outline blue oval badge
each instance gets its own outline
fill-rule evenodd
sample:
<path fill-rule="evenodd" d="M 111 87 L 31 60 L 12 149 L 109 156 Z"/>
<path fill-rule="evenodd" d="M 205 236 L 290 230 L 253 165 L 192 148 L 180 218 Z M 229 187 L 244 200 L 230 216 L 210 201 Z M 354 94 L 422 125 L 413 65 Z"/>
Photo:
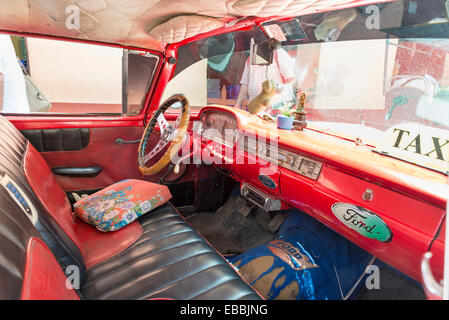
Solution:
<path fill-rule="evenodd" d="M 263 175 L 259 175 L 258 178 L 261 183 L 265 186 L 271 189 L 275 189 L 277 186 L 276 182 L 271 178 L 269 176 Z"/>

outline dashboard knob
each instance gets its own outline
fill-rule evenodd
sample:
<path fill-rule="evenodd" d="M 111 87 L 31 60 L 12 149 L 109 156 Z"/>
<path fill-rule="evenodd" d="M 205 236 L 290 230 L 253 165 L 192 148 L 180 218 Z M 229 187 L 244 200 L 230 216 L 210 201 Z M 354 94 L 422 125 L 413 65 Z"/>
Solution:
<path fill-rule="evenodd" d="M 366 189 L 362 196 L 363 200 L 368 201 L 372 201 L 373 199 L 374 194 L 373 190 L 369 189 Z"/>

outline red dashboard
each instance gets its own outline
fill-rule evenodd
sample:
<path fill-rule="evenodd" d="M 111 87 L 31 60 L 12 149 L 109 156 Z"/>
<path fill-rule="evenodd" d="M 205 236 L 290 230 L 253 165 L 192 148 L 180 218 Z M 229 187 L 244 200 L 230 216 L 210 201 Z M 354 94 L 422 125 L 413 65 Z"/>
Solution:
<path fill-rule="evenodd" d="M 192 134 L 195 139 L 200 139 L 202 147 L 201 154 L 205 160 L 227 170 L 233 178 L 258 193 L 282 204 L 275 209 L 294 207 L 307 213 L 367 251 L 394 267 L 421 282 L 420 264 L 423 254 L 431 249 L 435 255 L 432 262 L 433 271 L 438 278 L 442 276 L 444 234 L 439 232 L 445 215 L 445 205 L 449 192 L 446 175 L 374 153 L 369 148 L 357 145 L 353 142 L 310 130 L 298 131 L 278 130 L 275 125 L 240 110 L 227 107 L 215 106 L 202 109 L 197 122 L 193 126 Z M 354 226 L 344 222 L 335 210 L 338 206 L 353 208 L 370 216 L 372 226 L 358 222 L 363 232 L 357 232 Z M 379 225 L 390 235 L 386 238 L 365 236 Z"/>

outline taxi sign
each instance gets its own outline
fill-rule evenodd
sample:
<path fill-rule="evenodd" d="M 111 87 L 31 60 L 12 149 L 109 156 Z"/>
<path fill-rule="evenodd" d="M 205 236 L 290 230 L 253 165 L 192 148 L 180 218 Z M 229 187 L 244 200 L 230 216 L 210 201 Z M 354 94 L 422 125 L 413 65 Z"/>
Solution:
<path fill-rule="evenodd" d="M 448 173 L 449 163 L 449 131 L 437 128 L 409 123 L 402 123 L 389 128 L 385 133 L 384 138 L 377 150 L 381 153 L 386 154 L 422 166 L 444 173 Z"/>

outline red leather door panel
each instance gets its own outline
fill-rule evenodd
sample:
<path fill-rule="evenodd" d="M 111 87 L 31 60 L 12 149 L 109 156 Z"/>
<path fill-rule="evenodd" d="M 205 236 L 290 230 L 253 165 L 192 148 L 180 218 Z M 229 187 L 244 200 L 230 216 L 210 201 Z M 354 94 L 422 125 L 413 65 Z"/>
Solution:
<path fill-rule="evenodd" d="M 25 116 L 12 116 L 6 117 L 20 130 L 79 128 L 90 128 L 89 142 L 85 148 L 75 151 L 63 151 L 41 152 L 49 167 L 85 167 L 98 166 L 102 168 L 102 172 L 94 177 L 74 177 L 54 175 L 64 191 L 77 191 L 103 188 L 121 180 L 132 178 L 155 182 L 159 182 L 161 176 L 165 175 L 165 170 L 154 176 L 144 176 L 139 172 L 137 162 L 137 152 L 139 143 L 133 143 L 117 144 L 115 139 L 120 138 L 127 141 L 140 140 L 144 130 L 142 118 L 144 116 L 140 115 L 135 117 L 67 117 L 55 116 L 35 117 Z M 191 166 L 187 167 L 188 173 L 182 174 L 186 169 L 185 165 L 181 165 L 180 174 L 176 175 L 172 173 L 165 177 L 167 181 L 175 180 L 178 176 L 183 175 L 181 182 L 192 180 L 195 169 Z M 159 138 L 159 132 L 155 129 L 150 138 L 149 145 L 154 146 Z M 177 114 L 167 114 L 166 119 L 173 122 L 176 118 Z M 191 122 L 197 120 L 195 116 L 191 118 Z"/>
<path fill-rule="evenodd" d="M 47 162 L 50 168 L 57 167 L 81 167 L 98 166 L 103 169 L 101 173 L 95 177 L 75 177 L 63 176 L 55 174 L 57 180 L 65 191 L 71 191 L 103 188 L 113 183 L 126 179 L 133 178 L 157 181 L 158 177 L 144 177 L 139 171 L 137 165 L 137 151 L 139 143 L 128 143 L 120 144 L 116 143 L 117 137 L 127 141 L 132 141 L 139 140 L 143 132 L 143 127 L 106 127 L 104 128 L 90 128 L 90 139 L 86 148 L 76 151 L 66 151 L 44 152 L 41 153 L 44 158 Z M 158 139 L 157 134 L 154 134 L 152 139 Z"/>

